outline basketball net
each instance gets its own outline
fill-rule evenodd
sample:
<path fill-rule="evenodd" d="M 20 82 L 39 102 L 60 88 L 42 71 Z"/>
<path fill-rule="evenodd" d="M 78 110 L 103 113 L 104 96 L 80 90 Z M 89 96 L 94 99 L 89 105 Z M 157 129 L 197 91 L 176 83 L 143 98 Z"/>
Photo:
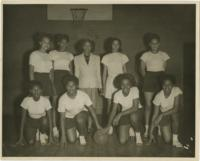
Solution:
<path fill-rule="evenodd" d="M 79 23 L 83 22 L 84 19 L 88 9 L 84 8 L 73 8 L 69 9 L 71 10 L 72 17 L 73 19 L 73 23 L 76 24 L 81 24 Z"/>

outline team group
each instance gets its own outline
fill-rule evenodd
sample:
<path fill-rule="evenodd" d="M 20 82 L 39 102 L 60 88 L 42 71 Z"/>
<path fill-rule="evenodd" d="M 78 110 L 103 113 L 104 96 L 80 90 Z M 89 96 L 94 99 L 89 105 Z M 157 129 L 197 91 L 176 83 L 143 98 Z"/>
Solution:
<path fill-rule="evenodd" d="M 140 93 L 133 75 L 127 72 L 126 64 L 129 60 L 126 54 L 122 53 L 122 44 L 120 39 L 113 37 L 107 46 L 109 51 L 100 60 L 100 56 L 94 54 L 95 44 L 89 39 L 84 39 L 80 45 L 80 54 L 74 57 L 68 50 L 69 37 L 67 35 L 59 34 L 54 37 L 55 46 L 54 50 L 49 51 L 52 40 L 48 34 L 40 34 L 37 38 L 37 42 L 38 48 L 30 54 L 29 63 L 29 95 L 24 98 L 21 104 L 22 113 L 20 133 L 19 139 L 17 145 L 33 144 L 37 141 L 43 145 L 47 143 L 54 143 L 55 140 L 60 140 L 60 144 L 64 146 L 68 143 L 75 143 L 78 138 L 81 145 L 87 145 L 87 135 L 93 130 L 94 126 L 103 135 L 107 134 L 111 135 L 116 132 L 120 143 L 124 144 L 128 141 L 130 137 L 135 137 L 136 145 L 143 145 L 146 139 L 146 144 L 150 144 L 155 141 L 154 130 L 157 129 L 158 136 L 162 136 L 165 142 L 177 147 L 183 147 L 178 138 L 179 120 L 179 111 L 181 104 L 182 90 L 175 85 L 175 79 L 173 75 L 166 73 L 167 62 L 170 58 L 167 53 L 160 50 L 160 37 L 156 34 L 151 34 L 148 42 L 149 50 L 143 53 L 140 59 L 140 73 L 143 79 L 143 83 L 141 92 L 144 97 L 144 107 L 140 103 Z M 106 98 L 106 111 L 107 123 L 105 127 L 101 126 L 96 115 L 102 114 L 102 96 Z M 144 125 L 145 130 L 141 135 L 141 130 Z M 103 69 L 101 73 L 101 65 L 103 65 Z M 145 119 L 143 124 L 142 115 Z"/>

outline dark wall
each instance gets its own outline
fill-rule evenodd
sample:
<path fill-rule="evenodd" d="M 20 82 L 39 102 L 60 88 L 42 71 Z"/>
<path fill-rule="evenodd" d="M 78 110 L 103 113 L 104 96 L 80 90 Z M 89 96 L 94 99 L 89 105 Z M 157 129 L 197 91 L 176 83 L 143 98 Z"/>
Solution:
<path fill-rule="evenodd" d="M 189 42 L 195 42 L 195 5 L 113 5 L 113 21 L 87 21 L 79 26 L 75 26 L 71 21 L 47 21 L 47 5 L 4 5 L 4 28 L 3 37 L 4 41 L 3 58 L 3 89 L 4 87 L 3 96 L 3 112 L 7 114 L 13 114 L 15 111 L 15 107 L 20 100 L 23 93 L 23 87 L 27 77 L 27 72 L 28 63 L 27 65 L 28 56 L 33 46 L 32 35 L 36 32 L 48 32 L 53 34 L 58 33 L 65 33 L 70 35 L 70 43 L 69 50 L 74 52 L 74 44 L 78 39 L 86 37 L 91 38 L 96 41 L 96 53 L 100 54 L 104 53 L 103 45 L 106 38 L 110 36 L 115 36 L 121 38 L 123 45 L 123 52 L 127 54 L 130 59 L 128 66 L 128 71 L 135 74 L 135 58 L 137 54 L 144 50 L 143 37 L 145 33 L 150 32 L 158 33 L 161 37 L 161 49 L 169 53 L 171 59 L 169 63 L 169 72 L 176 75 L 179 85 L 182 86 L 183 82 L 183 44 Z"/>

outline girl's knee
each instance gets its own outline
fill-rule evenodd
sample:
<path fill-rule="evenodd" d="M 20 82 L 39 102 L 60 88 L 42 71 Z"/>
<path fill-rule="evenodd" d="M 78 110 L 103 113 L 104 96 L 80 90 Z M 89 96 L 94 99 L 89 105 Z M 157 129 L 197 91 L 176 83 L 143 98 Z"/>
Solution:
<path fill-rule="evenodd" d="M 68 138 L 69 143 L 74 144 L 76 141 L 76 137 L 70 137 L 72 138 Z"/>
<path fill-rule="evenodd" d="M 119 137 L 119 140 L 120 144 L 125 144 L 127 141 L 127 139 L 123 137 Z"/>
<path fill-rule="evenodd" d="M 77 115 L 75 119 L 76 119 L 76 122 L 80 124 L 86 122 L 87 118 L 87 116 L 83 113 L 81 113 Z"/>

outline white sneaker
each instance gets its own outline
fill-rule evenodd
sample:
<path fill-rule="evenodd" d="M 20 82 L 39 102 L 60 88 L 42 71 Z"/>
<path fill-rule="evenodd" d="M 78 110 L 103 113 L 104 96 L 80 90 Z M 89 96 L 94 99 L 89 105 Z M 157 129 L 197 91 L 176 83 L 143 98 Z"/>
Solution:
<path fill-rule="evenodd" d="M 59 138 L 59 132 L 57 128 L 58 127 L 53 127 L 53 136 L 57 138 Z"/>
<path fill-rule="evenodd" d="M 173 146 L 177 147 L 178 148 L 183 148 L 183 145 L 177 140 L 178 141 L 173 141 Z"/>
<path fill-rule="evenodd" d="M 129 129 L 129 135 L 130 137 L 134 137 L 135 135 L 134 129 L 131 127 Z"/>
<path fill-rule="evenodd" d="M 40 141 L 41 145 L 46 145 L 47 144 L 48 136 L 44 133 L 45 134 L 40 133 Z"/>
<path fill-rule="evenodd" d="M 112 125 L 109 129 L 108 134 L 111 135 L 113 134 L 113 129 Z"/>
<path fill-rule="evenodd" d="M 81 146 L 82 145 L 86 145 L 86 141 L 84 136 L 80 136 L 79 138 Z"/>
<path fill-rule="evenodd" d="M 37 129 L 36 136 L 36 141 L 40 141 L 40 133 L 39 129 Z"/>
<path fill-rule="evenodd" d="M 136 144 L 138 145 L 142 145 L 143 143 L 140 133 L 136 133 Z"/>

